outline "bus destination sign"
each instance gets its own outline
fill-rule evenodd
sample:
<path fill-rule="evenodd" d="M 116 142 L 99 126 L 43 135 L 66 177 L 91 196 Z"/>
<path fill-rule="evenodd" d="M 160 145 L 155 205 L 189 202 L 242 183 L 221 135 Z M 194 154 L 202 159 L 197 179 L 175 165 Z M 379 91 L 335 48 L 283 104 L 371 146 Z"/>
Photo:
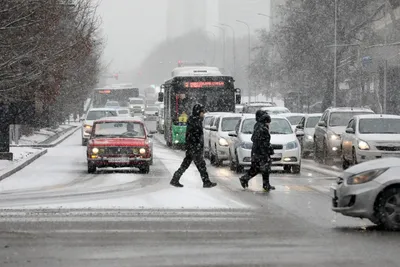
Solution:
<path fill-rule="evenodd" d="M 184 85 L 185 88 L 196 88 L 213 87 L 222 87 L 226 84 L 222 81 L 210 81 L 208 82 L 185 82 Z"/>
<path fill-rule="evenodd" d="M 110 94 L 111 92 L 111 90 L 102 90 L 98 91 L 100 94 Z"/>

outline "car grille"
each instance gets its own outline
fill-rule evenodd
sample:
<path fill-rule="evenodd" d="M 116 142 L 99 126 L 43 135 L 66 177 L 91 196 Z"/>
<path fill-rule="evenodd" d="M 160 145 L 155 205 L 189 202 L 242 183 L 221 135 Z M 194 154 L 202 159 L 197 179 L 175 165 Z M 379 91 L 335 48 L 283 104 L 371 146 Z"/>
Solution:
<path fill-rule="evenodd" d="M 101 149 L 100 150 L 100 154 L 113 155 L 135 155 L 139 154 L 139 149 L 141 148 L 133 147 L 106 147 Z"/>
<path fill-rule="evenodd" d="M 400 146 L 376 146 L 376 147 L 378 150 L 389 151 L 400 151 Z"/>
<path fill-rule="evenodd" d="M 272 148 L 275 150 L 279 150 L 283 149 L 283 145 L 281 145 L 271 144 Z"/>

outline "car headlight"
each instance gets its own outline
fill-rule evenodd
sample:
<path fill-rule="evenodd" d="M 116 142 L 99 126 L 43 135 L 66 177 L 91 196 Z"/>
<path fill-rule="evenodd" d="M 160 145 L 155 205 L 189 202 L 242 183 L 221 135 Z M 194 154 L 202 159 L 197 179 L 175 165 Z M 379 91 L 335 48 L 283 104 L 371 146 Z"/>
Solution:
<path fill-rule="evenodd" d="M 370 148 L 367 142 L 363 141 L 360 140 L 358 143 L 358 148 L 361 150 L 369 150 Z"/>
<path fill-rule="evenodd" d="M 295 141 L 291 141 L 293 142 L 290 142 L 286 144 L 286 148 L 287 150 L 291 150 L 297 148 L 297 142 Z"/>
<path fill-rule="evenodd" d="M 251 150 L 253 145 L 253 143 L 249 142 L 242 142 L 240 145 L 241 148 Z"/>
<path fill-rule="evenodd" d="M 219 141 L 219 145 L 222 146 L 228 146 L 229 145 L 226 139 L 222 138 L 220 138 Z"/>
<path fill-rule="evenodd" d="M 93 154 L 98 154 L 99 153 L 99 149 L 97 148 L 93 148 L 92 151 Z"/>
<path fill-rule="evenodd" d="M 139 153 L 141 154 L 145 154 L 146 153 L 146 149 L 144 148 L 140 148 Z"/>
<path fill-rule="evenodd" d="M 307 135 L 306 138 L 308 140 L 313 140 L 313 136 L 309 135 Z"/>
<path fill-rule="evenodd" d="M 340 137 L 339 136 L 335 134 L 331 134 L 329 137 L 329 139 L 334 141 L 335 140 L 340 140 Z"/>
<path fill-rule="evenodd" d="M 86 131 L 93 129 L 92 128 L 92 126 L 90 125 L 84 125 L 85 132 Z"/>
<path fill-rule="evenodd" d="M 383 169 L 378 169 L 367 171 L 357 174 L 351 176 L 347 178 L 347 184 L 349 185 L 353 185 L 366 183 L 371 181 L 379 176 L 389 169 L 387 168 L 381 168 Z"/>

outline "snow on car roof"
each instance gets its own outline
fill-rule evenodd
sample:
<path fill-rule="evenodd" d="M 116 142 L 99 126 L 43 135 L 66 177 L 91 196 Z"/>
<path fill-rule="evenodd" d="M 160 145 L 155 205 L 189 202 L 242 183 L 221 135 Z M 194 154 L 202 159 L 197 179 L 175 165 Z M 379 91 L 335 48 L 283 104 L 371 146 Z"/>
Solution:
<path fill-rule="evenodd" d="M 96 120 L 95 122 L 138 122 L 143 123 L 143 119 L 140 117 L 137 116 L 133 117 L 107 117 Z"/>
<path fill-rule="evenodd" d="M 355 117 L 359 118 L 360 119 L 377 119 L 381 118 L 394 119 L 400 119 L 400 116 L 396 115 L 386 114 L 367 114 L 363 115 L 356 115 Z"/>

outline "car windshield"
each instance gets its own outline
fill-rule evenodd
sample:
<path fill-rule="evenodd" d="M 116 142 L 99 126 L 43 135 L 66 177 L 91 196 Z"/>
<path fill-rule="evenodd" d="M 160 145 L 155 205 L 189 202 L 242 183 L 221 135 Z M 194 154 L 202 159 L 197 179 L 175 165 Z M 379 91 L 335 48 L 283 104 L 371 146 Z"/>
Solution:
<path fill-rule="evenodd" d="M 89 111 L 88 116 L 87 114 L 86 120 L 95 120 L 107 117 L 110 117 L 117 116 L 117 115 L 116 111 L 102 111 L 96 110 L 98 111 Z"/>
<path fill-rule="evenodd" d="M 293 132 L 291 125 L 290 125 L 286 119 L 284 119 L 272 118 L 270 125 L 270 134 L 292 134 Z M 245 134 L 252 134 L 253 132 L 256 121 L 255 119 L 246 119 L 243 123 L 241 132 Z"/>
<path fill-rule="evenodd" d="M 267 107 L 271 107 L 273 105 L 267 104 L 263 104 L 261 105 L 254 106 L 252 105 L 253 106 L 248 106 L 244 108 L 245 113 L 250 113 L 255 114 L 258 110 L 263 109 Z"/>
<path fill-rule="evenodd" d="M 400 119 L 378 118 L 373 118 L 369 119 L 360 119 L 359 124 L 359 132 L 362 134 L 400 134 Z"/>
<path fill-rule="evenodd" d="M 272 108 L 262 108 L 262 110 L 269 112 L 267 113 L 273 115 L 285 113 L 290 113 L 290 111 L 288 109 L 284 108 L 278 108 L 280 109 Z"/>
<path fill-rule="evenodd" d="M 240 117 L 236 117 L 238 118 L 223 118 L 222 121 L 221 125 L 221 129 L 223 132 L 234 131 L 236 126 L 240 119 Z"/>
<path fill-rule="evenodd" d="M 104 137 L 111 138 L 145 138 L 145 132 L 144 128 L 142 124 L 137 122 L 103 122 L 99 123 L 96 123 L 94 129 L 94 138 L 106 138 Z"/>
<path fill-rule="evenodd" d="M 309 117 L 307 120 L 305 128 L 315 128 L 315 127 L 320 119 L 321 116 L 317 116 L 319 117 Z"/>
<path fill-rule="evenodd" d="M 338 126 L 347 126 L 348 124 L 348 123 L 353 116 L 366 114 L 370 114 L 373 112 L 332 112 L 330 116 L 329 122 L 329 126 L 333 127 Z"/>
<path fill-rule="evenodd" d="M 122 110 L 118 110 L 118 113 L 121 114 L 129 114 L 129 110 L 123 109 Z"/>
<path fill-rule="evenodd" d="M 119 106 L 119 103 L 116 101 L 110 101 L 106 103 L 106 106 Z"/>
<path fill-rule="evenodd" d="M 130 100 L 130 104 L 142 104 L 145 102 L 142 100 Z"/>
<path fill-rule="evenodd" d="M 286 117 L 289 121 L 291 124 L 292 125 L 298 125 L 300 121 L 303 117 L 304 116 L 289 116 L 287 117 Z"/>

